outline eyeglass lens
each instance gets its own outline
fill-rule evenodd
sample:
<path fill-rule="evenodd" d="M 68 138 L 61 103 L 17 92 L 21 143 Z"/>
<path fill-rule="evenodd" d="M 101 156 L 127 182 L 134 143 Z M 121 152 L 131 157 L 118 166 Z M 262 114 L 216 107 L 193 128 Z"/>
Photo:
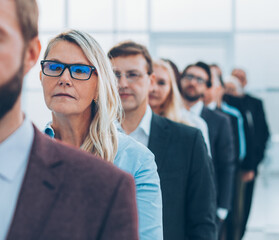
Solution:
<path fill-rule="evenodd" d="M 43 62 L 43 73 L 48 76 L 57 77 L 63 74 L 65 68 L 68 68 L 70 72 L 72 78 L 78 79 L 81 80 L 85 80 L 89 79 L 93 70 L 90 66 L 79 64 L 68 65 L 61 63 L 53 61 L 50 62 L 46 61 L 47 62 Z"/>
<path fill-rule="evenodd" d="M 194 80 L 195 79 L 196 79 L 198 83 L 204 83 L 205 81 L 203 78 L 195 76 L 196 75 L 191 74 L 187 74 L 183 77 L 190 81 Z"/>

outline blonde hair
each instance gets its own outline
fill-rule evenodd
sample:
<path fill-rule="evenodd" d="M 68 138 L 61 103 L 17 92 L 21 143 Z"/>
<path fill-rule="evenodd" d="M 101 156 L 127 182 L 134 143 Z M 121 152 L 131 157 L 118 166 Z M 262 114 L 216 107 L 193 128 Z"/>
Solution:
<path fill-rule="evenodd" d="M 176 81 L 175 74 L 170 64 L 166 61 L 160 59 L 160 60 L 153 61 L 153 68 L 158 67 L 160 67 L 166 70 L 168 74 L 170 81 L 170 92 L 164 103 L 160 106 L 161 110 L 161 111 L 160 115 L 170 119 L 171 120 L 189 125 L 188 121 L 182 118 L 181 111 L 183 107 L 183 105 L 182 100 L 180 95 Z"/>
<path fill-rule="evenodd" d="M 66 41 L 71 42 L 79 46 L 91 64 L 96 68 L 98 76 L 98 83 L 97 85 L 98 97 L 97 101 L 92 102 L 92 108 L 93 118 L 89 128 L 88 134 L 80 148 L 86 151 L 94 153 L 112 163 L 117 153 L 118 144 L 117 135 L 117 130 L 114 124 L 116 120 L 121 121 L 122 113 L 121 101 L 118 92 L 116 79 L 109 60 L 96 40 L 87 33 L 76 30 L 69 30 L 71 31 L 64 32 L 58 35 L 51 40 L 48 45 L 44 55 L 44 60 L 48 56 L 49 52 L 56 43 L 62 41 Z"/>

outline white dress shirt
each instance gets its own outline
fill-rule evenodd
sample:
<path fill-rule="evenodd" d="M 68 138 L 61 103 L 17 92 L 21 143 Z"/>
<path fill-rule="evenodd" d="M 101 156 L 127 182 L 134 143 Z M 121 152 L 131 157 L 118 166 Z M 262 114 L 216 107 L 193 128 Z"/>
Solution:
<path fill-rule="evenodd" d="M 4 142 L 0 143 L 0 240 L 5 239 L 9 229 L 16 206 L 18 197 L 21 187 L 22 183 L 27 167 L 30 153 L 34 137 L 34 128 L 29 120 L 25 119 L 21 126 L 11 135 L 7 138 Z"/>
<path fill-rule="evenodd" d="M 207 105 L 208 108 L 212 110 L 216 110 L 217 106 L 217 102 L 213 101 Z"/>
<path fill-rule="evenodd" d="M 129 135 L 137 141 L 141 143 L 145 146 L 147 147 L 148 145 L 150 133 L 151 123 L 152 115 L 152 111 L 149 105 L 148 105 L 145 113 L 140 123 L 136 129 L 131 133 Z M 125 133 L 125 132 L 119 123 L 117 126 L 118 130 Z"/>
<path fill-rule="evenodd" d="M 198 116 L 200 116 L 203 108 L 204 107 L 204 103 L 202 101 L 198 101 L 196 104 L 191 107 L 189 111 L 193 113 Z"/>
<path fill-rule="evenodd" d="M 204 140 L 205 141 L 209 156 L 211 157 L 210 141 L 209 140 L 208 127 L 206 122 L 199 116 L 191 112 L 184 108 L 181 111 L 182 118 L 189 122 L 192 126 L 197 128 L 200 130 L 201 130 Z"/>

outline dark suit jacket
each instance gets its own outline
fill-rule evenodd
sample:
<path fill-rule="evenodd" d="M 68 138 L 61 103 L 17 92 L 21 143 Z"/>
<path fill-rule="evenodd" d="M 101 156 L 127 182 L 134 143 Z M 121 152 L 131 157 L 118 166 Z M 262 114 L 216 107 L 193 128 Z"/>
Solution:
<path fill-rule="evenodd" d="M 244 97 L 248 107 L 251 111 L 253 118 L 255 130 L 256 140 L 256 166 L 254 167 L 257 167 L 259 163 L 263 160 L 266 147 L 267 141 L 270 135 L 266 119 L 262 101 L 261 100 L 250 95 L 246 94 Z"/>
<path fill-rule="evenodd" d="M 100 239 L 105 240 L 120 239 L 138 239 L 138 229 L 134 182 L 132 177 L 118 169 L 112 165 L 92 155 L 64 145 L 45 136 L 36 129 L 34 141 L 25 177 L 21 189 L 12 223 L 6 240 L 64 240 Z"/>
<path fill-rule="evenodd" d="M 213 169 L 211 160 L 208 156 L 204 141 L 199 130 L 169 120 L 153 114 L 151 123 L 151 127 L 148 147 L 154 154 L 157 165 L 161 183 L 163 206 L 163 228 L 164 240 L 180 240 L 193 239 L 216 240 L 216 235 L 215 217 L 216 215 L 216 193 L 213 176 Z"/>
<path fill-rule="evenodd" d="M 264 110 L 263 108 L 263 104 L 261 100 L 246 94 L 242 97 L 235 97 L 228 95 L 224 95 L 224 100 L 229 103 L 229 104 L 238 108 L 242 115 L 244 120 L 244 125 L 246 141 L 246 157 L 241 165 L 244 170 L 253 170 L 257 171 L 257 166 L 263 159 L 267 141 L 269 137 L 269 131 L 265 116 Z"/>
<path fill-rule="evenodd" d="M 235 154 L 234 153 L 235 161 L 235 165 L 237 166 L 239 165 L 239 161 L 240 147 L 239 135 L 238 118 L 233 115 L 227 113 L 222 110 L 217 108 L 216 110 L 219 111 L 229 117 L 232 129 L 233 136 L 232 134 L 234 150 Z"/>
<path fill-rule="evenodd" d="M 230 209 L 233 189 L 234 170 L 235 168 L 234 162 L 235 160 L 234 154 L 233 135 L 231 126 L 229 118 L 223 114 L 216 111 L 211 110 L 206 107 L 204 107 L 202 111 L 201 116 L 206 122 L 208 126 L 210 144 L 212 157 L 215 169 L 216 176 L 217 194 L 217 206 L 223 208 Z"/>

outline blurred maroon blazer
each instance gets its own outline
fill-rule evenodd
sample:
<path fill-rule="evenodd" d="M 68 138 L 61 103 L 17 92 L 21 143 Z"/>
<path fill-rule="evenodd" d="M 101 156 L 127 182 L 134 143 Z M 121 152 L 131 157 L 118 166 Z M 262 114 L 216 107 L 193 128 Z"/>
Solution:
<path fill-rule="evenodd" d="M 67 146 L 49 138 L 41 133 L 35 127 L 35 136 L 25 177 L 22 185 L 14 215 L 7 238 L 7 240 L 61 240 L 65 239 L 70 240 L 96 239 L 105 240 L 125 239 L 130 240 L 138 240 L 138 224 L 135 193 L 135 185 L 132 176 L 128 175 L 112 165 L 92 155 Z"/>

